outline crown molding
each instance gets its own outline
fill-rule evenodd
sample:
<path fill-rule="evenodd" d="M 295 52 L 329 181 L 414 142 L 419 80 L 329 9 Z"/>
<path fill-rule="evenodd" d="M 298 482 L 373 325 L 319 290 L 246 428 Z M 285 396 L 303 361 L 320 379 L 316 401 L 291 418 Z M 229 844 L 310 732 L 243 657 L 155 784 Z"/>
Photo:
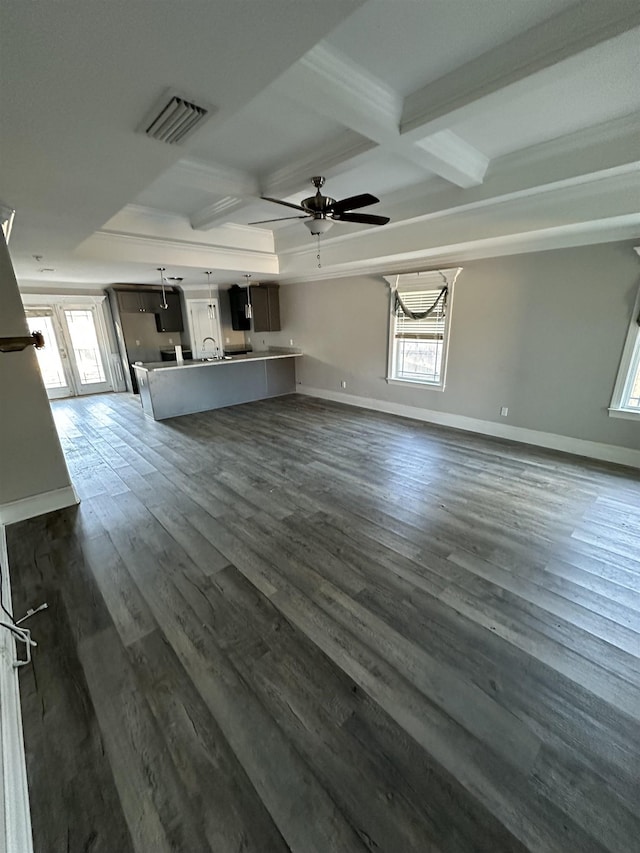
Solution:
<path fill-rule="evenodd" d="M 500 215 L 503 221 L 518 221 L 532 214 L 535 204 L 537 216 L 542 219 L 547 218 L 562 205 L 570 204 L 573 215 L 585 215 L 585 202 L 599 196 L 601 200 L 593 205 L 602 208 L 607 195 L 622 204 L 625 192 L 633 191 L 633 184 L 640 182 L 640 162 L 604 170 L 598 173 L 587 174 L 491 196 L 467 203 L 441 207 L 388 223 L 375 239 L 378 245 L 385 234 L 405 231 L 411 227 L 427 226 L 431 229 L 440 221 L 451 220 L 451 227 L 457 229 L 461 228 L 459 221 L 463 219 L 466 231 L 471 227 L 472 217 L 482 216 L 483 227 L 488 227 L 493 219 Z M 339 235 L 333 230 L 321 240 L 325 250 L 332 246 L 366 240 L 371 236 L 371 228 L 364 228 Z M 299 244 L 288 248 L 277 247 L 279 258 L 305 254 L 309 249 Z M 630 212 L 613 209 L 612 215 Z M 539 213 L 544 205 L 549 213 Z"/>
<path fill-rule="evenodd" d="M 284 268 L 279 281 L 283 285 L 298 282 L 351 277 L 364 274 L 371 275 L 399 274 L 416 271 L 419 267 L 458 266 L 466 262 L 488 258 L 530 253 L 635 239 L 640 229 L 640 213 L 605 219 L 559 226 L 444 245 L 408 252 L 389 253 L 375 257 L 333 264 L 327 262 L 322 269 L 311 272 L 303 271 L 312 267 L 316 249 L 307 250 L 308 258 L 303 261 L 302 271 Z"/>
<path fill-rule="evenodd" d="M 77 257 L 97 259 L 107 258 L 111 261 L 128 261 L 138 263 L 164 263 L 178 266 L 199 268 L 206 267 L 233 271 L 246 270 L 260 274 L 270 274 L 277 275 L 279 271 L 279 263 L 277 255 L 273 253 L 247 248 L 238 249 L 219 244 L 172 240 L 161 237 L 152 237 L 113 232 L 98 231 L 84 242 L 76 252 Z"/>
<path fill-rule="evenodd" d="M 469 62 L 418 90 L 405 99 L 400 131 L 404 135 L 436 123 L 441 127 L 446 126 L 446 116 L 490 94 L 533 75 L 546 68 L 627 31 L 640 24 L 640 11 L 636 0 L 618 0 L 614 3 L 595 3 L 584 0 L 531 28 L 498 47 Z"/>

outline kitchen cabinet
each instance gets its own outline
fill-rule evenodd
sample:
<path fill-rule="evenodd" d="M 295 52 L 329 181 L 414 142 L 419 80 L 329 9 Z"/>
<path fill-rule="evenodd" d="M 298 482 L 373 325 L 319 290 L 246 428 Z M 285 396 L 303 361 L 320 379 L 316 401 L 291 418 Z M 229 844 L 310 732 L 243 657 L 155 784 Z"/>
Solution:
<path fill-rule="evenodd" d="M 243 288 L 233 284 L 228 292 L 233 330 L 251 330 L 255 332 L 274 331 L 280 331 L 279 290 L 279 284 L 264 284 L 252 285 L 248 288 Z"/>
<path fill-rule="evenodd" d="M 159 304 L 155 307 L 156 325 L 159 332 L 183 332 L 183 319 L 180 296 L 178 293 L 170 292 L 165 292 L 166 299 L 167 309 L 163 309 Z M 161 297 L 159 303 L 163 302 Z"/>
<path fill-rule="evenodd" d="M 250 285 L 250 302 L 253 328 L 253 332 L 274 331 L 281 331 L 279 304 L 279 284 L 270 284 Z"/>
<path fill-rule="evenodd" d="M 161 357 L 160 349 L 182 344 L 183 321 L 180 292 L 173 287 L 165 289 L 167 309 L 162 309 L 163 297 L 161 287 L 150 285 L 145 287 L 123 284 L 107 289 L 110 302 L 125 381 L 129 390 L 138 393 L 138 387 L 135 373 L 131 366 L 135 362 L 159 361 Z M 173 333 L 175 338 L 168 337 Z"/>
<path fill-rule="evenodd" d="M 234 284 L 228 290 L 232 327 L 235 330 L 250 330 L 251 327 L 248 306 L 248 298 L 247 289 Z"/>
<path fill-rule="evenodd" d="M 115 290 L 117 299 L 118 307 L 121 313 L 154 313 L 159 309 L 159 305 L 162 300 L 161 294 L 156 291 L 149 291 L 141 289 L 132 290 Z"/>

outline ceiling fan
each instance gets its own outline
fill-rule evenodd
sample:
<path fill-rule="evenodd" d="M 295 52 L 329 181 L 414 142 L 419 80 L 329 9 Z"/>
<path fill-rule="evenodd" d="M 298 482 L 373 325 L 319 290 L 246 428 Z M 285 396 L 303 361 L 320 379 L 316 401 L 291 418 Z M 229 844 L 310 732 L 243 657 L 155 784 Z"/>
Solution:
<path fill-rule="evenodd" d="M 303 219 L 305 225 L 313 235 L 321 235 L 330 229 L 335 221 L 377 225 L 383 225 L 389 222 L 389 217 L 350 212 L 354 210 L 378 203 L 379 199 L 372 195 L 367 193 L 349 197 L 338 201 L 330 197 L 322 195 L 320 191 L 325 182 L 325 178 L 321 176 L 313 176 L 310 181 L 316 188 L 316 194 L 302 200 L 300 204 L 295 204 L 273 198 L 262 196 L 263 199 L 302 211 L 302 215 L 260 221 L 249 223 L 251 225 L 263 224 L 290 219 Z"/>

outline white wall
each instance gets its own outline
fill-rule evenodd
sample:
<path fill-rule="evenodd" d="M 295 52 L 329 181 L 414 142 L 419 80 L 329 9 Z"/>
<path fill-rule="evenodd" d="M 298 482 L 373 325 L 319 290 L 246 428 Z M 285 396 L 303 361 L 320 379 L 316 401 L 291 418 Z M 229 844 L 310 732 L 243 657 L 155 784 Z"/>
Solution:
<path fill-rule="evenodd" d="M 306 387 L 480 420 L 626 448 L 640 449 L 640 423 L 608 417 L 607 412 L 640 275 L 640 265 L 630 243 L 581 247 L 465 263 L 455 289 L 446 391 L 397 387 L 386 383 L 389 294 L 385 280 L 374 276 L 289 285 L 280 288 L 283 332 L 260 336 L 269 345 L 288 345 L 291 338 L 306 354 L 298 363 L 298 380 Z M 509 406 L 508 418 L 500 418 L 500 406 Z M 340 380 L 347 380 L 347 392 L 341 392 Z"/>
<path fill-rule="evenodd" d="M 46 511 L 70 505 L 76 501 L 36 359 L 34 348 L 30 346 L 21 352 L 0 353 L 0 523 L 13 521 L 39 511 Z M 21 336 L 29 333 L 8 250 L 0 233 L 0 336 Z"/>

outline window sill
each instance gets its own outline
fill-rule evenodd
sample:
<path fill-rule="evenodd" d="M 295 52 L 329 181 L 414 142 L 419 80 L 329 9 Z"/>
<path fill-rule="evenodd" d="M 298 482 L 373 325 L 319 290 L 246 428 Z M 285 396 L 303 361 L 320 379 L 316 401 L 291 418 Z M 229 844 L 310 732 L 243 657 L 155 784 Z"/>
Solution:
<path fill-rule="evenodd" d="M 404 379 L 386 378 L 387 385 L 388 384 L 403 386 L 408 386 L 414 388 L 418 388 L 426 390 L 444 391 L 444 385 L 439 383 L 420 382 Z"/>
<path fill-rule="evenodd" d="M 610 417 L 634 420 L 640 420 L 640 410 L 636 410 L 619 408 L 609 408 L 608 413 Z"/>

